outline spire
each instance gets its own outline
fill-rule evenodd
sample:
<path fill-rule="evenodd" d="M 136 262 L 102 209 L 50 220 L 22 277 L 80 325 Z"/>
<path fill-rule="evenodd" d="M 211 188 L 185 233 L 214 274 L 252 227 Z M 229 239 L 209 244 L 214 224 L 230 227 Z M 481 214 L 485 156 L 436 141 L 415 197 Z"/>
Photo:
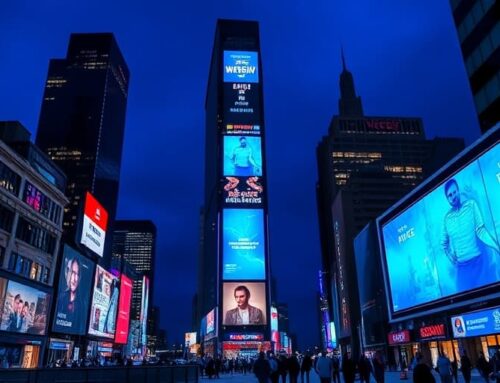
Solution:
<path fill-rule="evenodd" d="M 363 111 L 362 107 L 361 98 L 356 95 L 354 84 L 354 80 L 352 74 L 347 69 L 343 47 L 341 44 L 341 53 L 342 67 L 343 69 L 340 75 L 340 81 L 339 83 L 340 87 L 339 112 L 340 116 L 350 116 L 358 117 L 363 116 Z"/>
<path fill-rule="evenodd" d="M 345 60 L 344 52 L 342 44 L 341 45 L 341 53 L 342 65 L 343 71 L 347 71 Z"/>

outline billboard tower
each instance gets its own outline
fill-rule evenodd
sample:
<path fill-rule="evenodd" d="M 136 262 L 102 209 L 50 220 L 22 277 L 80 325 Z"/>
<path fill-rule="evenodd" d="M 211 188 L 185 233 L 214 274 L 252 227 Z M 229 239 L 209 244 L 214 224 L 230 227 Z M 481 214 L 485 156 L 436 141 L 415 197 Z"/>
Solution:
<path fill-rule="evenodd" d="M 265 135 L 263 115 L 262 76 L 260 56 L 259 28 L 257 22 L 218 20 L 206 98 L 206 169 L 202 251 L 199 280 L 199 301 L 198 312 L 200 319 L 216 307 L 216 337 L 205 344 L 205 350 L 219 351 L 229 356 L 251 354 L 270 347 L 270 274 L 268 240 L 268 219 L 265 156 Z"/>

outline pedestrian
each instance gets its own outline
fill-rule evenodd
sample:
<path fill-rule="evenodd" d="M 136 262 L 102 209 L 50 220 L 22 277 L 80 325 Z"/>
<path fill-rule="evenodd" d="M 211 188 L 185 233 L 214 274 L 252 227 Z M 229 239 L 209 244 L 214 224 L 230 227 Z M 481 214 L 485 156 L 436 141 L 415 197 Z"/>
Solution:
<path fill-rule="evenodd" d="M 445 353 L 441 351 L 437 361 L 437 366 L 438 372 L 441 378 L 441 382 L 444 383 L 452 383 L 452 368 L 451 363 L 449 359 L 445 354 Z"/>
<path fill-rule="evenodd" d="M 454 359 L 451 363 L 451 365 L 452 375 L 455 380 L 455 383 L 458 383 L 458 363 L 456 359 Z"/>
<path fill-rule="evenodd" d="M 318 358 L 317 359 L 315 367 L 315 370 L 319 377 L 321 383 L 330 383 L 331 381 L 331 377 L 333 368 L 331 359 L 326 356 L 326 353 L 320 353 Z"/>
<path fill-rule="evenodd" d="M 354 361 L 352 360 L 350 351 L 344 354 L 344 355 L 342 363 L 342 369 L 345 383 L 354 383 L 355 379 L 356 365 Z"/>
<path fill-rule="evenodd" d="M 500 349 L 497 350 L 497 351 L 491 359 L 490 362 L 491 366 L 490 370 L 492 371 L 491 376 L 491 380 L 496 381 L 496 383 L 500 383 Z"/>
<path fill-rule="evenodd" d="M 304 375 L 307 383 L 310 383 L 310 373 L 312 366 L 312 359 L 309 350 L 308 350 L 302 360 L 301 369 L 301 383 L 305 383 L 304 379 Z"/>
<path fill-rule="evenodd" d="M 489 365 L 484 356 L 483 352 L 480 352 L 480 355 L 477 361 L 476 365 L 478 370 L 485 381 L 487 383 L 489 383 L 489 376 L 490 370 Z"/>
<path fill-rule="evenodd" d="M 272 383 L 278 383 L 279 381 L 279 364 L 274 354 L 271 353 L 269 356 L 269 360 L 270 368 L 271 372 L 270 377 Z"/>
<path fill-rule="evenodd" d="M 366 356 L 365 355 L 361 355 L 358 363 L 358 367 L 360 375 L 360 381 L 362 382 L 369 383 L 370 381 L 370 375 L 372 371 L 372 368 L 370 362 Z"/>
<path fill-rule="evenodd" d="M 208 358 L 208 360 L 206 366 L 206 374 L 210 380 L 211 379 L 215 373 L 215 364 L 213 359 L 210 355 Z"/>
<path fill-rule="evenodd" d="M 253 371 L 259 382 L 260 383 L 268 383 L 271 373 L 271 368 L 269 362 L 265 357 L 265 353 L 261 351 L 257 360 L 254 364 Z"/>
<path fill-rule="evenodd" d="M 427 364 L 425 364 L 424 360 L 421 354 L 417 352 L 416 357 L 416 365 L 413 371 L 413 383 L 436 383 L 434 376 L 432 374 L 431 370 Z"/>
<path fill-rule="evenodd" d="M 282 379 L 282 383 L 286 383 L 286 379 L 288 372 L 288 363 L 286 358 L 284 355 L 280 355 L 279 359 L 278 360 L 278 367 L 279 373 Z"/>
<path fill-rule="evenodd" d="M 372 361 L 373 363 L 373 371 L 374 377 L 377 383 L 384 383 L 385 379 L 385 365 L 382 353 L 379 351 L 377 351 Z M 413 369 L 416 367 L 417 361 L 415 356 L 415 362 L 413 368 Z"/>
<path fill-rule="evenodd" d="M 298 379 L 298 376 L 300 372 L 300 365 L 296 355 L 292 354 L 288 359 L 288 367 L 290 378 L 290 383 L 297 383 Z"/>
<path fill-rule="evenodd" d="M 333 355 L 332 360 L 332 373 L 333 383 L 341 383 L 340 378 L 340 361 L 338 356 L 337 355 Z"/>
<path fill-rule="evenodd" d="M 470 360 L 465 350 L 464 350 L 462 355 L 461 358 L 461 368 L 462 374 L 464 378 L 465 383 L 470 383 L 471 381 L 471 375 L 472 365 Z"/>
<path fill-rule="evenodd" d="M 219 374 L 221 370 L 221 361 L 220 357 L 216 357 L 214 361 L 215 378 L 220 378 Z"/>

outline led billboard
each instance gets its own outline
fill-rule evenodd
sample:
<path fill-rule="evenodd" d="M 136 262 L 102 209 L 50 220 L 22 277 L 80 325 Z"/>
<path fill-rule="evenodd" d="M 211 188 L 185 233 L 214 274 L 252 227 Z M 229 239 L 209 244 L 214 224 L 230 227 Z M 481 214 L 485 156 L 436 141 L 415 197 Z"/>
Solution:
<path fill-rule="evenodd" d="M 0 278 L 0 303 L 1 313 L 0 330 L 19 333 L 23 333 L 41 335 L 45 335 L 48 316 L 48 311 L 50 295 L 42 291 L 8 279 Z"/>
<path fill-rule="evenodd" d="M 142 346 L 142 355 L 146 355 L 147 337 L 147 321 L 148 317 L 149 297 L 149 278 L 143 276 L 142 286 L 141 307 L 140 316 L 140 320 L 141 334 L 140 339 Z"/>
<path fill-rule="evenodd" d="M 129 330 L 129 325 L 130 309 L 132 296 L 133 281 L 124 274 L 122 274 L 121 277 L 119 303 L 116 328 L 115 342 L 121 344 L 126 344 L 128 336 Z"/>
<path fill-rule="evenodd" d="M 265 279 L 265 247 L 264 224 L 264 212 L 260 209 L 223 209 L 223 279 L 230 280 L 234 280 Z"/>
<path fill-rule="evenodd" d="M 224 74 L 223 77 L 224 82 L 243 83 L 259 83 L 258 60 L 258 53 L 249 51 L 223 51 Z"/>
<path fill-rule="evenodd" d="M 499 244 L 500 222 L 500 145 L 495 144 L 468 163 L 445 177 L 436 178 L 437 184 L 425 194 L 397 211 L 397 215 L 381 218 L 379 222 L 381 229 L 383 258 L 392 312 L 396 313 L 442 300 L 448 297 L 462 295 L 471 291 L 495 285 L 500 281 L 500 249 Z"/>
<path fill-rule="evenodd" d="M 185 333 L 185 348 L 188 349 L 193 345 L 197 343 L 197 333 L 195 332 L 189 332 Z"/>
<path fill-rule="evenodd" d="M 80 242 L 82 244 L 101 257 L 103 256 L 106 232 L 107 228 L 108 214 L 101 204 L 88 192 L 86 194 L 84 208 L 83 221 Z"/>
<path fill-rule="evenodd" d="M 238 136 L 224 136 L 223 139 L 224 150 L 223 169 L 223 175 L 226 176 L 246 177 L 255 176 L 262 176 L 262 158 L 261 139 L 260 137 Z"/>
<path fill-rule="evenodd" d="M 59 284 L 56 307 L 52 328 L 54 332 L 69 334 L 81 335 L 85 334 L 90 297 L 94 264 L 88 259 L 70 247 L 65 244 L 63 254 L 63 261 L 59 278 Z"/>
<path fill-rule="evenodd" d="M 264 282 L 225 282 L 223 285 L 223 325 L 232 326 L 257 325 L 267 325 L 266 308 L 266 291 Z"/>
<path fill-rule="evenodd" d="M 224 205 L 230 207 L 261 207 L 263 202 L 264 190 L 262 177 L 225 177 L 223 180 L 223 197 Z"/>
<path fill-rule="evenodd" d="M 223 87 L 223 133 L 229 135 L 260 135 L 263 129 L 261 125 L 262 123 L 260 103 L 260 90 L 258 84 L 242 83 L 225 83 Z"/>
<path fill-rule="evenodd" d="M 496 307 L 491 309 L 468 313 L 457 316 L 451 317 L 451 324 L 453 331 L 454 338 L 474 337 L 500 333 L 500 307 Z"/>
<path fill-rule="evenodd" d="M 260 125 L 244 124 L 225 124 L 224 134 L 229 135 L 235 135 L 244 136 L 253 135 L 257 135 L 257 136 L 261 134 L 261 129 Z"/>
<path fill-rule="evenodd" d="M 114 338 L 115 332 L 119 293 L 119 282 L 118 278 L 98 265 L 97 266 L 94 281 L 94 285 L 88 334 L 108 338 Z"/>

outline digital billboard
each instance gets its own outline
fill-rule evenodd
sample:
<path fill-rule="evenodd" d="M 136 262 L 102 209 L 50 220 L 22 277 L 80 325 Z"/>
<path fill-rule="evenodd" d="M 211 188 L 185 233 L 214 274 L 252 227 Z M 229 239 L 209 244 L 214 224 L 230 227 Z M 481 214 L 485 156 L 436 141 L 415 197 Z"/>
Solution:
<path fill-rule="evenodd" d="M 500 221 L 500 144 L 495 144 L 464 166 L 445 178 L 441 177 L 435 187 L 391 218 L 380 220 L 382 239 L 382 247 L 385 257 L 385 268 L 392 311 L 396 313 L 482 288 L 493 286 L 500 281 L 500 249 L 499 245 Z"/>
<path fill-rule="evenodd" d="M 226 124 L 223 133 L 227 135 L 237 135 L 242 136 L 255 135 L 259 136 L 261 133 L 261 129 L 260 125 L 246 124 Z"/>
<path fill-rule="evenodd" d="M 223 180 L 223 200 L 225 206 L 234 207 L 261 207 L 263 203 L 264 190 L 262 177 L 253 176 L 255 177 L 225 177 Z"/>
<path fill-rule="evenodd" d="M 255 135 L 260 136 L 263 129 L 262 125 L 260 102 L 260 93 L 259 84 L 241 83 L 225 83 L 223 87 L 223 133 L 229 135 Z"/>
<path fill-rule="evenodd" d="M 246 177 L 255 176 L 262 176 L 262 157 L 261 138 L 259 137 L 241 136 L 224 136 L 223 139 L 224 150 L 223 169 L 223 175 L 226 176 Z"/>
<path fill-rule="evenodd" d="M 257 325 L 267 325 L 266 308 L 266 291 L 264 282 L 225 282 L 223 285 L 223 325 L 232 326 Z"/>
<path fill-rule="evenodd" d="M 122 274 L 121 277 L 119 303 L 116 328 L 115 342 L 121 344 L 126 344 L 128 336 L 129 330 L 130 307 L 131 305 L 132 295 L 133 281 L 124 274 Z"/>
<path fill-rule="evenodd" d="M 81 335 L 85 334 L 90 297 L 94 267 L 94 263 L 70 247 L 65 244 L 63 254 L 63 260 L 59 280 L 59 285 L 56 306 L 52 328 L 54 332 L 69 334 Z"/>
<path fill-rule="evenodd" d="M 50 295 L 42 291 L 8 279 L 0 278 L 0 305 L 1 313 L 0 330 L 19 333 L 23 333 L 41 335 L 45 335 L 48 316 L 48 312 Z"/>
<path fill-rule="evenodd" d="M 197 333 L 195 332 L 189 332 L 185 333 L 185 348 L 188 349 L 193 345 L 197 343 Z"/>
<path fill-rule="evenodd" d="M 114 338 L 116 323 L 116 317 L 119 300 L 119 282 L 118 278 L 98 265 L 97 266 L 94 281 L 93 297 L 92 301 L 89 325 L 88 334 L 108 338 Z"/>
<path fill-rule="evenodd" d="M 223 279 L 227 280 L 256 279 L 265 279 L 265 246 L 264 223 L 264 213 L 262 209 L 223 209 Z"/>
<path fill-rule="evenodd" d="M 246 51 L 224 51 L 223 55 L 224 73 L 223 78 L 224 82 L 243 83 L 259 83 L 258 60 L 258 52 Z"/>
<path fill-rule="evenodd" d="M 140 316 L 141 336 L 140 338 L 142 346 L 142 355 L 146 355 L 147 337 L 147 324 L 149 304 L 149 278 L 143 276 L 142 286 L 141 307 Z"/>
<path fill-rule="evenodd" d="M 83 220 L 80 243 L 101 257 L 103 256 L 108 217 L 108 213 L 98 201 L 88 192 L 86 194 L 84 208 Z"/>
<path fill-rule="evenodd" d="M 474 337 L 500 333 L 500 307 L 468 313 L 452 317 L 451 320 L 451 324 L 453 331 L 454 338 Z"/>

